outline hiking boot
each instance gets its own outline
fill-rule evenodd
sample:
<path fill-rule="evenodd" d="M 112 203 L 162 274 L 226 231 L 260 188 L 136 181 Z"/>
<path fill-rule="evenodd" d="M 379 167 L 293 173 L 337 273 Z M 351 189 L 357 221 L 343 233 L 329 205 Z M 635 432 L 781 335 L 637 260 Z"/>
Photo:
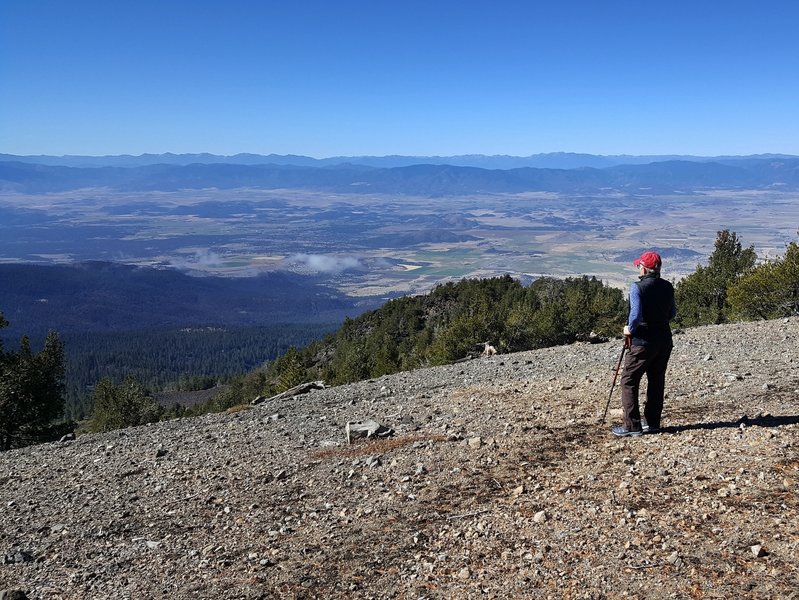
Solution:
<path fill-rule="evenodd" d="M 628 429 L 623 425 L 619 425 L 614 427 L 610 430 L 614 435 L 619 437 L 636 436 L 641 436 L 643 432 L 640 430 L 632 430 Z"/>
<path fill-rule="evenodd" d="M 661 432 L 659 427 L 650 427 L 648 423 L 644 420 L 641 421 L 642 433 L 645 434 L 653 434 Z"/>

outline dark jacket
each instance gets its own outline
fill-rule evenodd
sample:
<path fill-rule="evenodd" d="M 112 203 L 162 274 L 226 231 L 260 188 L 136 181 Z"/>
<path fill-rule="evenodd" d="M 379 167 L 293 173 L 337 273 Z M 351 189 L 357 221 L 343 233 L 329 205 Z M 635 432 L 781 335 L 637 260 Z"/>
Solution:
<path fill-rule="evenodd" d="M 640 319 L 633 332 L 631 343 L 638 346 L 644 346 L 650 344 L 658 344 L 672 345 L 672 336 L 669 321 L 676 316 L 676 306 L 673 285 L 656 274 L 647 274 L 633 284 L 638 287 Z"/>

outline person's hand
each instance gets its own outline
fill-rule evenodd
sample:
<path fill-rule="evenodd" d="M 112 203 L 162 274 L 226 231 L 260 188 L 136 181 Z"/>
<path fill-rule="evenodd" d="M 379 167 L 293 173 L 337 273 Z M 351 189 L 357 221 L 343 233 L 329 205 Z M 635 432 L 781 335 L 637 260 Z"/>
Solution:
<path fill-rule="evenodd" d="M 627 337 L 631 336 L 631 330 L 630 332 L 629 326 L 625 325 L 623 330 L 623 334 L 626 338 Z"/>

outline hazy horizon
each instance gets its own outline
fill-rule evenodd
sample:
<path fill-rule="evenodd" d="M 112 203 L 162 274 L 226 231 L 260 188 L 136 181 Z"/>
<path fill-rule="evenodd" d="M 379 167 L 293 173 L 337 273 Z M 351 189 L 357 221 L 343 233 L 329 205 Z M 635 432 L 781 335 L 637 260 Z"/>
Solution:
<path fill-rule="evenodd" d="M 779 152 L 765 152 L 749 154 L 727 154 L 707 155 L 685 154 L 635 154 L 629 153 L 607 154 L 598 154 L 576 151 L 563 151 L 539 152 L 527 155 L 470 153 L 443 155 L 438 154 L 422 155 L 410 155 L 393 153 L 376 155 L 340 155 L 316 156 L 306 153 L 297 153 L 281 154 L 274 152 L 255 153 L 251 152 L 236 152 L 229 154 L 220 154 L 201 150 L 197 151 L 175 152 L 167 150 L 163 152 L 142 152 L 138 153 L 124 152 L 112 154 L 47 154 L 43 153 L 23 154 L 0 152 L 0 154 L 30 158 L 44 157 L 63 158 L 71 157 L 80 158 L 92 158 L 129 157 L 140 158 L 150 156 L 183 156 L 207 155 L 223 158 L 230 158 L 249 155 L 258 156 L 294 156 L 323 161 L 332 159 L 349 158 L 462 158 L 473 156 L 479 156 L 489 158 L 517 158 L 521 159 L 551 156 L 594 156 L 604 158 L 661 158 L 681 157 L 702 159 L 723 158 L 740 158 L 778 156 L 799 157 L 799 154 L 794 154 Z"/>

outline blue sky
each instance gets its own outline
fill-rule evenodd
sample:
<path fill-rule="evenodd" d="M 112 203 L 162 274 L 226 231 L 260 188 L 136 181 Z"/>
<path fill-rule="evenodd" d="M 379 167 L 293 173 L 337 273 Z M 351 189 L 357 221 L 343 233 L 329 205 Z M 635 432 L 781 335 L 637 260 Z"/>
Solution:
<path fill-rule="evenodd" d="M 799 153 L 799 1 L 618 1 L 584 0 L 537 1 L 297 0 L 159 0 L 3 0 L 0 4 L 0 152 L 19 154 L 128 154 L 179 152 L 306 154 L 310 156 L 502 154 L 519 155 L 561 151 L 603 154 L 717 154 Z"/>

